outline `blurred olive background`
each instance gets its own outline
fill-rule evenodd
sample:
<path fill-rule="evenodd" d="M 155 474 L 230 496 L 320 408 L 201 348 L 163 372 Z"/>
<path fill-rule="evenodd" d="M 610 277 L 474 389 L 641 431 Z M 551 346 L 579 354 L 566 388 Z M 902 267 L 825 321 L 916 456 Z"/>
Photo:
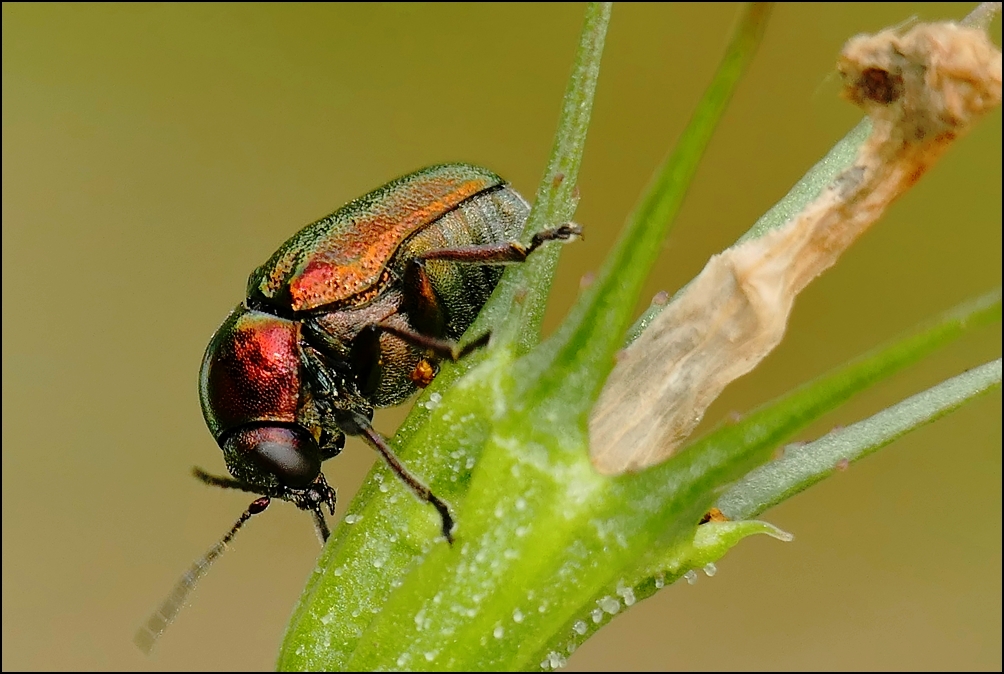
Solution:
<path fill-rule="evenodd" d="M 223 533 L 248 503 L 248 496 L 207 488 L 189 477 L 190 466 L 226 470 L 201 417 L 196 387 L 199 363 L 208 339 L 242 294 L 247 274 L 298 228 L 389 179 L 428 164 L 461 160 L 490 166 L 531 197 L 545 165 L 582 18 L 581 5 L 4 5 L 3 12 L 3 669 L 259 669 L 272 667 L 287 618 L 319 552 L 309 519 L 283 503 L 252 524 L 210 574 L 151 659 L 139 654 L 131 637 L 189 564 Z M 717 577 L 674 586 L 618 617 L 571 658 L 569 669 L 1001 668 L 1001 399 L 999 391 L 906 438 L 769 513 L 767 518 L 797 535 L 790 545 L 766 539 L 746 541 L 720 563 Z M 966 138 L 839 263 L 799 299 L 784 344 L 756 371 L 732 385 L 707 418 L 746 410 L 1001 281 L 1001 116 L 998 110 Z M 838 97 L 833 61 L 846 38 L 908 20 L 961 18 L 972 5 L 819 5 L 778 6 L 760 52 L 711 145 L 646 292 L 677 289 L 771 206 L 860 116 Z M 651 172 L 678 136 L 720 57 L 736 6 L 615 6 L 580 183 L 585 240 L 565 250 L 546 327 L 552 330 L 577 294 L 579 277 L 597 268 Z M 857 399 L 803 434 L 808 439 L 1001 354 L 1000 326 L 978 333 Z M 329 480 L 340 489 L 339 515 L 375 458 L 357 441 L 326 468 Z M 376 427 L 391 433 L 407 410 L 380 412 Z"/>

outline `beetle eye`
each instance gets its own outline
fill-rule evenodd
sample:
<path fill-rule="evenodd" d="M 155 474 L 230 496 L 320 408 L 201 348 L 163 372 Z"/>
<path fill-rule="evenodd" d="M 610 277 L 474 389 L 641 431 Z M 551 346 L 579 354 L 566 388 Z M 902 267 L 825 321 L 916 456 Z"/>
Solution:
<path fill-rule="evenodd" d="M 226 440 L 227 449 L 234 451 L 237 455 L 249 457 L 258 467 L 275 475 L 279 482 L 285 486 L 295 488 L 305 488 L 316 478 L 320 471 L 321 457 L 319 448 L 312 436 L 303 429 L 280 426 L 241 427 Z"/>

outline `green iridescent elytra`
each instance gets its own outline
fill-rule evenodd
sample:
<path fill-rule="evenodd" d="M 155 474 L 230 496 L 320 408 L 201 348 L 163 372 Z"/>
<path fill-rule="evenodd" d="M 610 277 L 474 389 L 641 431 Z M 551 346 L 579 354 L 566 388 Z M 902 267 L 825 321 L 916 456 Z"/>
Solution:
<path fill-rule="evenodd" d="M 398 259 L 406 259 L 409 252 L 421 252 L 430 248 L 501 242 L 518 238 L 528 213 L 526 202 L 496 174 L 483 168 L 465 164 L 444 164 L 426 168 L 395 180 L 347 204 L 328 216 L 309 225 L 285 242 L 271 258 L 251 275 L 248 288 L 249 296 L 257 295 L 294 312 L 309 311 L 320 307 L 353 305 L 371 298 L 378 292 L 388 269 Z M 432 232 L 422 237 L 421 230 L 429 227 L 443 231 L 441 238 Z"/>

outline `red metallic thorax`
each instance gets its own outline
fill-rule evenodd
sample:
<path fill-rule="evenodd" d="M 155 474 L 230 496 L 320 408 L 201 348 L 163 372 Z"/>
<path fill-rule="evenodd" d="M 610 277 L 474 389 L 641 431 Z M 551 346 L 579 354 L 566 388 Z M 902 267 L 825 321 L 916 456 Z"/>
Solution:
<path fill-rule="evenodd" d="M 204 416 L 211 431 L 218 442 L 231 429 L 248 423 L 263 422 L 296 423 L 300 395 L 299 324 L 270 314 L 250 310 L 240 305 L 230 315 L 211 340 L 204 357 L 200 378 L 200 394 Z"/>

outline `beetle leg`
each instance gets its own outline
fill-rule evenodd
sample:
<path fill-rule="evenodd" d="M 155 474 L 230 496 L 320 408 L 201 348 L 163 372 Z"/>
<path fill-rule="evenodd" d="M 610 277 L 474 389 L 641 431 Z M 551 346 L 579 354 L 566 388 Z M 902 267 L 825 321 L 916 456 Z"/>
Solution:
<path fill-rule="evenodd" d="M 529 245 L 525 246 L 518 242 L 505 242 L 429 250 L 415 255 L 418 260 L 442 260 L 480 264 L 490 264 L 522 262 L 535 250 L 547 241 L 569 239 L 582 236 L 582 228 L 578 225 L 570 223 L 534 234 Z"/>
<path fill-rule="evenodd" d="M 456 361 L 473 351 L 487 344 L 491 334 L 487 333 L 463 346 L 459 346 L 456 342 L 429 336 L 406 328 L 385 323 L 377 323 L 366 326 L 363 330 L 376 332 L 380 331 L 389 333 L 417 347 L 431 351 L 437 356 Z"/>
<path fill-rule="evenodd" d="M 345 439 L 344 434 L 339 432 L 333 433 L 324 427 L 321 431 L 319 445 L 321 452 L 322 460 L 327 460 L 338 455 L 344 447 Z"/>
<path fill-rule="evenodd" d="M 198 467 L 193 467 L 192 472 L 195 478 L 208 485 L 228 489 L 233 489 L 249 493 L 260 494 L 260 490 L 239 480 L 229 477 L 212 475 Z"/>
<path fill-rule="evenodd" d="M 426 270 L 424 260 L 411 257 L 405 266 L 403 282 L 403 295 L 402 310 L 408 317 L 408 322 L 421 334 L 433 336 L 442 336 L 444 329 L 445 319 L 440 300 L 435 290 L 431 279 Z"/>
<path fill-rule="evenodd" d="M 324 399 L 338 397 L 339 393 L 339 388 L 332 376 L 332 371 L 327 360 L 322 353 L 308 343 L 300 342 L 299 347 L 300 357 L 307 375 L 318 398 Z"/>
<path fill-rule="evenodd" d="M 339 425 L 345 432 L 349 434 L 362 436 L 365 441 L 378 451 L 395 474 L 421 499 L 431 504 L 439 512 L 442 522 L 442 531 L 444 536 L 452 546 L 453 540 L 452 531 L 455 524 L 446 504 L 433 493 L 430 489 L 407 470 L 394 453 L 385 439 L 374 429 L 366 418 L 359 414 L 348 411 L 339 416 Z"/>

